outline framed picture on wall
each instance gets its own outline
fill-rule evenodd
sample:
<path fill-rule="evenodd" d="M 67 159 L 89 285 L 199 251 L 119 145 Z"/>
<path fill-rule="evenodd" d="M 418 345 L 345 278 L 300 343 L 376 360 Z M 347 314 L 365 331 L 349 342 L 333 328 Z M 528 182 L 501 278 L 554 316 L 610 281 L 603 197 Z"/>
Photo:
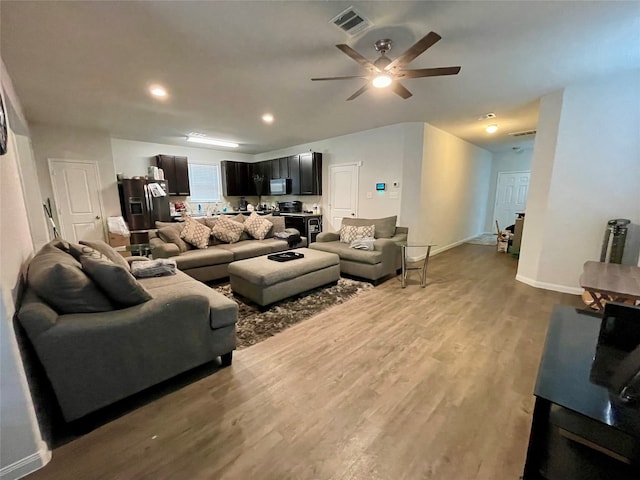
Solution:
<path fill-rule="evenodd" d="M 7 118 L 2 96 L 2 92 L 0 90 L 0 155 L 4 155 L 7 151 Z"/>

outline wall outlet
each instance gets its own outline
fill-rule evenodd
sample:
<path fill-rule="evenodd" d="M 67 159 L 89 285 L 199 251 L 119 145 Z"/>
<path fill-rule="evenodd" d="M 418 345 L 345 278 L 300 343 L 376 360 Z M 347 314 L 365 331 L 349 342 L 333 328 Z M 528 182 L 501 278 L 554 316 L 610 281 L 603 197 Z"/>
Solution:
<path fill-rule="evenodd" d="M 394 188 L 398 188 L 399 186 L 399 182 L 398 180 L 394 180 L 392 181 L 392 185 Z"/>
<path fill-rule="evenodd" d="M 366 198 L 368 199 L 372 199 L 373 197 L 372 192 L 367 192 L 366 194 Z"/>

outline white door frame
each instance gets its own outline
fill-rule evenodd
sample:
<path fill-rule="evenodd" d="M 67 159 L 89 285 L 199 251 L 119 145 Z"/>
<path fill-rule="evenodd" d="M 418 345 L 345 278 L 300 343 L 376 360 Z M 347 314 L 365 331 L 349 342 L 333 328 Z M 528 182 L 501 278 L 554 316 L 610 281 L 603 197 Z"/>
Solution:
<path fill-rule="evenodd" d="M 330 164 L 329 167 L 328 183 L 329 185 L 329 194 L 327 202 L 328 210 L 328 215 L 324 216 L 327 218 L 327 226 L 332 227 L 331 222 L 332 217 L 333 219 L 333 207 L 330 202 L 332 198 L 332 185 L 331 178 L 332 180 L 331 169 L 335 167 L 354 166 L 356 174 L 356 186 L 357 190 L 356 194 L 355 215 L 357 217 L 359 206 L 359 170 L 362 162 L 357 162 L 353 161 L 355 162 L 351 162 L 336 164 Z"/>
<path fill-rule="evenodd" d="M 493 226 L 495 226 L 496 217 L 496 213 L 498 202 L 499 197 L 498 196 L 498 187 L 500 183 L 500 179 L 501 175 L 506 174 L 522 174 L 527 173 L 531 174 L 531 170 L 527 170 L 523 171 L 503 171 L 497 172 L 498 174 L 496 179 L 495 196 L 494 200 L 493 221 Z M 501 226 L 501 228 L 505 228 L 505 226 Z M 527 202 L 528 200 L 528 193 L 527 195 Z"/>
<path fill-rule="evenodd" d="M 53 166 L 55 162 L 75 163 L 87 165 L 92 165 L 94 168 L 98 185 L 98 205 L 100 212 L 102 231 L 103 239 L 107 239 L 105 228 L 105 217 L 101 192 L 102 182 L 100 176 L 99 166 L 97 161 L 56 158 L 48 158 L 49 175 L 49 179 L 51 183 L 53 193 L 58 224 L 57 226 L 60 232 L 60 236 L 64 239 L 66 239 L 63 223 L 60 218 L 61 212 L 60 205 L 54 185 L 53 176 Z"/>

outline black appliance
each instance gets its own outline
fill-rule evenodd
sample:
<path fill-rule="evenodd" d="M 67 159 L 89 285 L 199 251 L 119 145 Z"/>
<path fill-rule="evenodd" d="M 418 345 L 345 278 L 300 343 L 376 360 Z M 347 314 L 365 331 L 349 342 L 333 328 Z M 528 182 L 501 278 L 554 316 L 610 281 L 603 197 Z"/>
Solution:
<path fill-rule="evenodd" d="M 292 193 L 292 178 L 280 178 L 278 179 L 270 179 L 270 195 L 283 195 Z"/>
<path fill-rule="evenodd" d="M 298 213 L 302 212 L 302 201 L 287 201 L 285 202 L 278 202 L 278 208 L 280 212 L 289 213 Z"/>
<path fill-rule="evenodd" d="M 139 177 L 140 178 L 122 179 L 118 184 L 122 213 L 131 231 L 144 230 L 155 228 L 155 221 L 164 221 L 168 222 L 172 221 L 169 204 L 170 200 L 168 193 L 168 185 L 166 180 L 156 180 Z"/>

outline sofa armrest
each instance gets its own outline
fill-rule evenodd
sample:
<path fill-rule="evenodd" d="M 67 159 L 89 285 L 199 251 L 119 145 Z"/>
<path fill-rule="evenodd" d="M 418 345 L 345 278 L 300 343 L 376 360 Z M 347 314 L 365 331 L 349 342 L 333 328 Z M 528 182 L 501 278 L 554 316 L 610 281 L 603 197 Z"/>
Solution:
<path fill-rule="evenodd" d="M 326 242 L 339 241 L 340 235 L 339 237 L 339 233 L 333 232 L 322 232 L 318 234 L 316 238 L 316 242 Z"/>
<path fill-rule="evenodd" d="M 179 247 L 173 243 L 169 243 L 165 242 L 158 237 L 150 238 L 150 245 L 153 258 L 167 258 L 179 255 L 180 253 Z"/>

